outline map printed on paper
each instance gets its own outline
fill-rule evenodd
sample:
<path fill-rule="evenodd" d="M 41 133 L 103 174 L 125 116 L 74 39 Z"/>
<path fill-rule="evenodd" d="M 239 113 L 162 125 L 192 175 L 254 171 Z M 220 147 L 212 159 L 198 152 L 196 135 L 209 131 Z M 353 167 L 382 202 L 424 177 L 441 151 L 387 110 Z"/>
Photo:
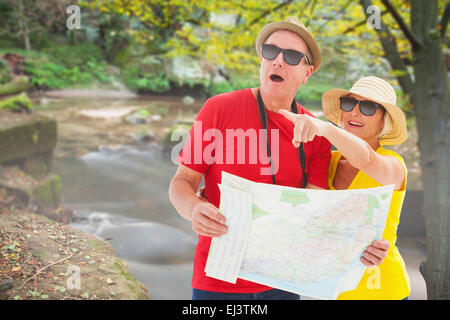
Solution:
<path fill-rule="evenodd" d="M 205 268 L 206 275 L 214 278 L 233 283 L 240 278 L 299 294 L 318 298 L 335 299 L 342 292 L 354 289 L 359 282 L 366 268 L 359 260 L 364 250 L 374 239 L 381 239 L 384 229 L 394 187 L 393 185 L 374 188 L 337 191 L 302 189 L 253 182 L 222 171 L 221 198 L 219 210 L 226 218 L 228 231 L 226 235 L 213 239 Z"/>

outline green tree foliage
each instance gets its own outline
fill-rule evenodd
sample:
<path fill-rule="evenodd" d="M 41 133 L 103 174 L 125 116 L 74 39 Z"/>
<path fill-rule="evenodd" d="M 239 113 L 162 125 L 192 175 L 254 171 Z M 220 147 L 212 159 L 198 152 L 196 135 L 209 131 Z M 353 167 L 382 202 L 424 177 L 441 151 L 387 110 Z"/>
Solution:
<path fill-rule="evenodd" d="M 81 3 L 87 7 L 105 13 L 114 13 L 139 20 L 139 28 L 127 28 L 128 33 L 137 41 L 152 46 L 155 53 L 163 53 L 167 58 L 186 55 L 210 62 L 214 65 L 223 67 L 232 79 L 243 75 L 258 74 L 259 58 L 254 47 L 255 38 L 264 25 L 271 22 L 283 20 L 289 16 L 296 16 L 301 20 L 316 38 L 321 48 L 323 56 L 322 70 L 309 79 L 314 85 L 325 84 L 337 86 L 349 86 L 355 79 L 368 73 L 376 75 L 389 76 L 395 85 L 395 77 L 399 71 L 390 69 L 383 56 L 383 49 L 377 38 L 377 33 L 368 27 L 366 15 L 358 2 L 348 0 L 324 1 L 264 0 L 260 1 L 220 0 L 157 1 L 149 0 L 128 1 L 118 0 L 86 0 Z M 411 61 L 411 53 L 408 49 L 408 43 L 395 21 L 387 12 L 380 1 L 373 2 L 378 7 L 384 22 L 395 37 L 402 59 Z M 208 89 L 212 94 L 229 88 L 237 89 L 236 82 L 231 81 L 227 84 L 217 85 Z M 406 2 L 398 0 L 393 2 L 401 14 L 409 13 L 410 5 Z M 361 65 L 368 66 L 361 70 Z"/>

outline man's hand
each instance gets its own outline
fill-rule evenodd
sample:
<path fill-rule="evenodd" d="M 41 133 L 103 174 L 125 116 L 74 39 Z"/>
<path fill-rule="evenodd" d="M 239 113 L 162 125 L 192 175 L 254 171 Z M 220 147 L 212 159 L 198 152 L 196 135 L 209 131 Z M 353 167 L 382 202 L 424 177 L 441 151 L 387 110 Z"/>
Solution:
<path fill-rule="evenodd" d="M 215 237 L 221 236 L 227 232 L 227 228 L 225 224 L 225 218 L 220 214 L 215 206 L 209 203 L 207 199 L 195 193 L 199 186 L 203 175 L 183 165 L 179 165 L 175 174 L 171 181 L 169 188 L 169 198 L 176 209 L 181 216 L 191 221 L 193 230 L 198 234 L 206 236 Z"/>
<path fill-rule="evenodd" d="M 202 201 L 193 208 L 191 221 L 193 230 L 200 235 L 212 237 L 218 237 L 223 235 L 227 233 L 228 229 L 225 224 L 226 220 L 224 216 L 220 214 L 218 210 L 215 206 L 210 203 L 206 201 Z"/>
<path fill-rule="evenodd" d="M 294 124 L 294 137 L 292 141 L 294 147 L 298 148 L 303 141 L 305 143 L 313 140 L 315 136 L 323 136 L 327 125 L 327 123 L 319 119 L 310 116 L 306 114 L 295 114 L 282 108 L 279 112 L 283 115 Z"/>
<path fill-rule="evenodd" d="M 371 245 L 368 246 L 364 252 L 362 258 L 361 256 L 360 260 L 365 266 L 370 267 L 378 265 L 380 265 L 384 259 L 387 255 L 390 244 L 387 240 L 383 239 L 381 240 L 377 240 L 373 241 Z"/>
<path fill-rule="evenodd" d="M 196 194 L 199 197 L 203 199 L 208 200 L 205 197 L 205 190 L 206 190 L 204 186 L 200 188 Z"/>

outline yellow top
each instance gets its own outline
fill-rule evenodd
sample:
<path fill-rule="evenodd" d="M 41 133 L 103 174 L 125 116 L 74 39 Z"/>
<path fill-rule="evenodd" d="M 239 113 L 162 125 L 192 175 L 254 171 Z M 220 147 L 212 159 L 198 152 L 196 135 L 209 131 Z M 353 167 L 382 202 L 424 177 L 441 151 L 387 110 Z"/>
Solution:
<path fill-rule="evenodd" d="M 403 203 L 406 190 L 406 176 L 407 170 L 403 158 L 393 151 L 385 149 L 381 146 L 375 151 L 381 155 L 387 155 L 392 156 L 399 160 L 404 168 L 405 172 L 405 179 L 399 191 L 394 191 L 393 194 L 384 232 L 382 238 L 390 241 L 390 247 L 387 256 L 379 266 L 372 267 L 368 267 L 362 277 L 357 287 L 353 290 L 347 291 L 340 294 L 337 299 L 342 300 L 382 299 L 393 300 L 406 298 L 410 293 L 410 281 L 406 269 L 405 264 L 395 244 L 397 237 L 396 232 Z M 359 170 L 355 177 L 347 189 L 357 189 L 377 187 L 382 185 L 363 172 Z M 335 190 L 333 183 L 336 171 L 341 155 L 339 151 L 333 151 L 329 169 L 328 185 L 330 190 Z"/>

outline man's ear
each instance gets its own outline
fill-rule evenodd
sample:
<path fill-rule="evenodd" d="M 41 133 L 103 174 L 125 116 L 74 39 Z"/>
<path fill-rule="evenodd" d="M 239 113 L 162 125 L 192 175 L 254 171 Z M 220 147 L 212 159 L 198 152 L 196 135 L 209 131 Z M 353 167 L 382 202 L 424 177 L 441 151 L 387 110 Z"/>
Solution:
<path fill-rule="evenodd" d="M 314 70 L 314 65 L 309 65 L 306 71 L 305 77 L 303 79 L 303 83 L 301 84 L 306 84 L 309 77 L 313 74 Z"/>

